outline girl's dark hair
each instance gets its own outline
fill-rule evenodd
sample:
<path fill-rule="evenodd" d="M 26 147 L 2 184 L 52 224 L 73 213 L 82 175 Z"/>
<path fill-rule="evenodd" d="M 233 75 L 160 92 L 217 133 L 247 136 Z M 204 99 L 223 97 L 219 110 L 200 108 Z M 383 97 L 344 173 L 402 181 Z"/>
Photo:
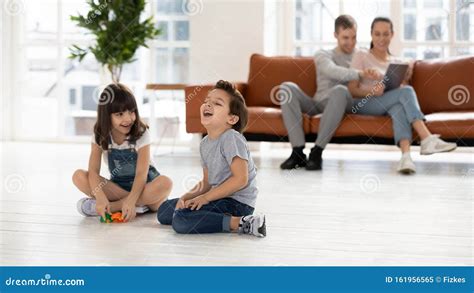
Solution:
<path fill-rule="evenodd" d="M 393 23 L 389 18 L 385 17 L 376 17 L 373 21 L 371 25 L 371 34 L 372 32 L 374 27 L 377 22 L 385 22 L 390 24 L 390 29 L 392 33 L 394 32 L 393 27 Z M 374 46 L 372 40 L 370 44 L 370 48 L 371 50 Z M 388 50 L 389 55 L 391 55 L 390 50 Z"/>
<path fill-rule="evenodd" d="M 242 133 L 247 125 L 248 121 L 248 112 L 245 101 L 241 93 L 237 90 L 233 84 L 227 81 L 223 80 L 219 80 L 215 85 L 213 89 L 220 89 L 225 91 L 229 95 L 230 99 L 229 107 L 230 109 L 230 114 L 238 116 L 239 118 L 238 122 L 231 127 L 240 133 Z"/>
<path fill-rule="evenodd" d="M 99 97 L 97 112 L 97 120 L 94 126 L 94 130 L 95 142 L 104 150 L 108 150 L 110 136 L 112 129 L 111 114 L 126 111 L 134 112 L 136 116 L 136 119 L 130 130 L 128 141 L 134 142 L 140 138 L 148 127 L 140 118 L 137 107 L 136 101 L 134 96 L 130 89 L 124 85 L 119 83 L 114 83 L 107 85 L 101 93 Z"/>

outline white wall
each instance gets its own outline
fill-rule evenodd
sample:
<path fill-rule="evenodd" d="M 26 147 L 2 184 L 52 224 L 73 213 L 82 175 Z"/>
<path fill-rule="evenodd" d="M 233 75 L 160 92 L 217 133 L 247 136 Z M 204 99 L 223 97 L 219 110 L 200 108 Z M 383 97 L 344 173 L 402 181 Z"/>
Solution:
<path fill-rule="evenodd" d="M 12 31 L 12 26 L 14 17 L 7 13 L 5 9 L 1 9 L 0 30 L 0 47 L 1 45 L 0 54 L 0 101 L 2 110 L 0 122 L 0 140 L 8 140 L 12 138 L 12 124 L 13 114 L 12 105 L 14 101 L 12 93 L 13 91 L 13 66 L 12 62 L 13 58 L 12 43 L 14 39 L 15 35 Z M 0 3 L 1 7 L 5 8 L 3 0 Z"/>
<path fill-rule="evenodd" d="M 213 83 L 220 79 L 226 79 L 232 81 L 247 81 L 248 75 L 250 54 L 264 52 L 264 0 L 232 0 L 228 1 L 220 0 L 202 0 L 200 12 L 190 17 L 190 83 Z"/>

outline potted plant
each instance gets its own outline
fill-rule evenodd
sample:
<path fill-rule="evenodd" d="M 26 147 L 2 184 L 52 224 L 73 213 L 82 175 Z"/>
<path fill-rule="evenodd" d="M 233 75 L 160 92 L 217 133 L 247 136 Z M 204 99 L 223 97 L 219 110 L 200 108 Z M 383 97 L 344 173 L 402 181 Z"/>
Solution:
<path fill-rule="evenodd" d="M 71 21 L 76 22 L 78 26 L 86 29 L 95 36 L 95 42 L 86 48 L 82 48 L 77 45 L 72 45 L 70 59 L 78 59 L 80 63 L 88 53 L 92 53 L 100 64 L 109 71 L 113 82 L 119 82 L 124 63 L 125 64 L 135 62 L 134 56 L 138 48 L 142 46 L 147 47 L 146 42 L 157 37 L 162 31 L 156 28 L 152 17 L 140 20 L 146 4 L 145 0 L 88 0 L 87 3 L 90 8 L 86 15 L 71 16 Z"/>

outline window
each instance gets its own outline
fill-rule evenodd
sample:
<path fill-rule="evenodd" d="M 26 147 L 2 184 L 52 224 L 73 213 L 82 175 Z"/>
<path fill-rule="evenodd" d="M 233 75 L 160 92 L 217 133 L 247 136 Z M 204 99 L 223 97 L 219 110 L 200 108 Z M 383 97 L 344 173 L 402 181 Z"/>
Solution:
<path fill-rule="evenodd" d="M 97 104 L 96 100 L 105 76 L 95 58 L 90 54 L 81 62 L 69 59 L 69 48 L 73 43 L 84 47 L 93 43 L 93 37 L 69 19 L 71 15 L 85 14 L 89 9 L 85 0 L 41 0 L 41 1 L 24 1 L 24 12 L 18 15 L 18 21 L 25 29 L 16 28 L 17 33 L 21 34 L 21 41 L 17 44 L 20 55 L 14 64 L 19 68 L 17 93 L 20 98 L 18 105 L 21 109 L 21 114 L 17 120 L 15 132 L 20 139 L 66 139 L 79 135 L 90 135 L 95 121 Z M 130 86 L 136 95 L 140 111 L 148 106 L 143 103 L 146 96 L 143 92 L 145 82 L 164 83 L 183 83 L 188 81 L 189 59 L 189 16 L 183 12 L 183 1 L 149 0 L 146 13 L 154 16 L 157 26 L 162 29 L 162 34 L 149 44 L 150 49 L 141 48 L 136 52 L 136 62 L 124 65 L 120 81 Z"/>
<path fill-rule="evenodd" d="M 454 49 L 453 55 L 474 55 L 474 1 L 462 0 L 456 0 L 456 38 L 456 46 Z"/>
<path fill-rule="evenodd" d="M 157 26 L 163 31 L 157 40 L 153 42 L 153 54 L 156 61 L 155 71 L 153 82 L 158 83 L 186 83 L 189 79 L 188 75 L 189 69 L 189 17 L 185 12 L 184 6 L 187 0 L 156 0 L 154 3 L 155 9 L 155 18 L 157 21 Z"/>
<path fill-rule="evenodd" d="M 373 18 L 377 16 L 389 16 L 389 9 L 390 5 L 389 0 L 377 0 L 373 1 L 365 0 L 356 1 L 350 0 L 343 0 L 339 1 L 329 0 L 296 0 L 295 5 L 294 54 L 310 56 L 316 51 L 320 49 L 328 49 L 333 48 L 336 44 L 333 34 L 334 30 L 334 21 L 339 15 L 344 13 L 352 15 L 358 21 L 358 47 L 367 47 L 370 42 L 370 25 Z"/>
<path fill-rule="evenodd" d="M 190 41 L 189 18 L 187 6 L 189 0 L 156 0 L 152 2 L 152 9 L 157 23 L 157 27 L 161 29 L 162 33 L 150 46 L 151 50 L 151 58 L 153 64 L 151 77 L 148 81 L 152 83 L 165 84 L 185 83 L 189 82 L 189 53 Z M 185 115 L 184 90 L 179 90 L 175 91 L 171 90 L 161 90 L 157 91 L 148 91 L 144 93 L 144 110 L 141 114 L 150 126 L 150 129 L 154 129 L 151 134 L 153 140 L 161 144 L 163 141 L 174 145 L 178 141 L 182 143 L 188 143 L 192 139 L 192 135 L 186 133 L 184 121 L 185 121 Z"/>
<path fill-rule="evenodd" d="M 378 0 L 374 1 L 366 0 L 338 0 L 294 0 L 294 29 L 291 36 L 287 37 L 293 45 L 293 51 L 284 53 L 311 56 L 316 50 L 333 48 L 336 44 L 333 34 L 334 29 L 333 24 L 338 15 L 346 13 L 353 16 L 358 21 L 358 47 L 368 47 L 370 43 L 370 25 L 373 19 L 378 16 L 388 16 L 394 21 L 396 34 L 401 34 L 392 41 L 395 48 L 394 53 L 408 58 L 419 59 L 428 59 L 462 55 L 474 54 L 474 0 Z"/>
<path fill-rule="evenodd" d="M 91 97 L 85 94 L 86 88 L 96 88 L 100 80 L 99 73 L 99 66 L 92 56 L 87 56 L 81 64 L 69 59 L 69 46 L 73 44 L 88 45 L 92 39 L 83 30 L 74 25 L 69 18 L 71 14 L 84 13 L 88 7 L 84 1 L 67 1 L 46 0 L 42 1 L 29 1 L 24 3 L 24 13 L 16 15 L 26 28 L 18 45 L 20 54 L 17 64 L 20 73 L 18 82 L 20 86 L 17 90 L 20 98 L 20 106 L 21 110 L 16 133 L 21 138 L 37 138 L 42 139 L 62 137 L 80 134 L 80 128 L 76 127 L 77 120 L 75 115 L 93 107 L 86 101 Z"/>
<path fill-rule="evenodd" d="M 474 40 L 473 27 L 474 29 L 474 2 L 465 0 L 404 0 L 402 4 L 403 24 L 403 40 L 402 44 L 404 57 L 420 59 L 426 59 L 441 58 L 460 55 L 472 54 L 473 50 Z"/>

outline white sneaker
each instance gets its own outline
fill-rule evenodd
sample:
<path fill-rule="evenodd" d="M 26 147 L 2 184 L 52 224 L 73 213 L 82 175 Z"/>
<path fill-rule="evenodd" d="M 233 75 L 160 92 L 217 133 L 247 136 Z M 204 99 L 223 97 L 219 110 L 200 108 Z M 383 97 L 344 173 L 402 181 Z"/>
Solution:
<path fill-rule="evenodd" d="M 416 172 L 416 168 L 414 163 L 410 155 L 410 153 L 404 153 L 402 156 L 400 161 L 398 167 L 397 171 L 403 174 L 411 174 Z"/>
<path fill-rule="evenodd" d="M 242 234 L 248 234 L 253 235 L 259 237 L 265 237 L 266 235 L 266 223 L 265 216 L 263 215 L 249 215 L 241 218 L 240 222 L 239 233 Z"/>
<path fill-rule="evenodd" d="M 422 140 L 420 144 L 421 148 L 420 149 L 420 154 L 423 155 L 430 155 L 435 153 L 448 152 L 452 151 L 457 148 L 457 147 L 456 143 L 450 143 L 446 142 L 439 138 L 441 136 L 437 135 L 430 135 L 430 136 Z"/>
<path fill-rule="evenodd" d="M 148 206 L 136 206 L 135 210 L 137 214 L 145 213 L 149 211 L 149 210 Z"/>
<path fill-rule="evenodd" d="M 78 211 L 81 215 L 90 217 L 99 216 L 96 211 L 96 200 L 92 198 L 87 197 L 80 199 L 77 203 L 77 209 Z"/>

